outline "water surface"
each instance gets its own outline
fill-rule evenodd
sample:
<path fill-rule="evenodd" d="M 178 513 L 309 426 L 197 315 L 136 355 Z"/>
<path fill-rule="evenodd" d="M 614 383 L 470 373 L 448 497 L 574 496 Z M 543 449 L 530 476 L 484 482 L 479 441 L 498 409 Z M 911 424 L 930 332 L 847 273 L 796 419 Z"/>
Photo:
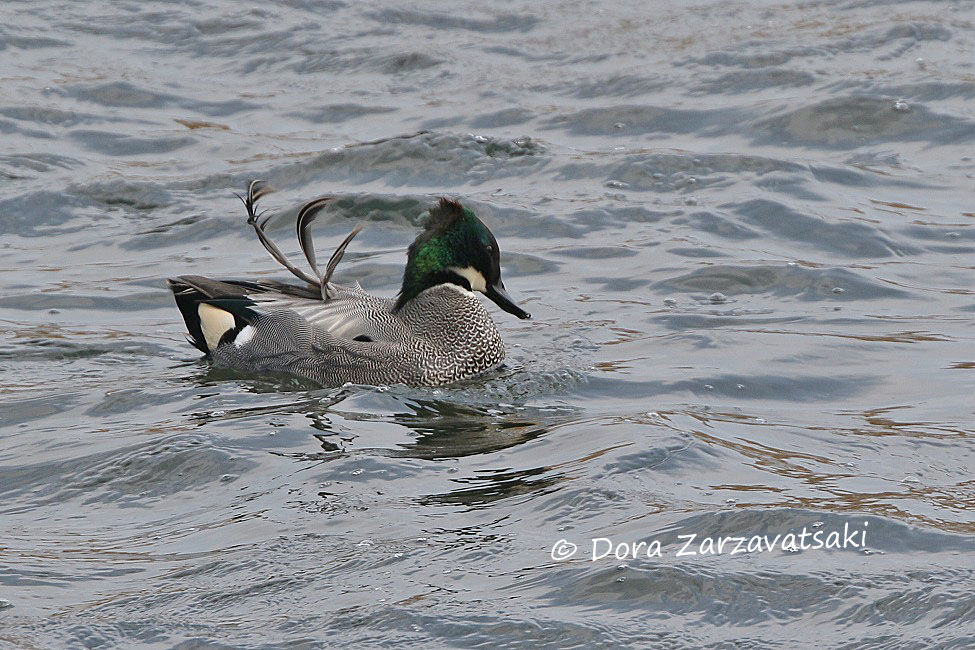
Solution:
<path fill-rule="evenodd" d="M 299 647 L 428 645 L 458 647 L 791 647 L 808 643 L 851 648 L 966 648 L 975 624 L 975 527 L 973 223 L 975 6 L 972 2 L 632 3 L 413 3 L 292 2 L 247 8 L 222 0 L 162 3 L 9 3 L 0 10 L 0 496 L 0 642 L 16 647 Z M 473 206 L 501 243 L 506 286 L 534 317 L 521 322 L 489 305 L 509 348 L 507 367 L 471 382 L 440 389 L 314 385 L 211 368 L 187 343 L 164 278 L 184 273 L 240 278 L 285 277 L 253 237 L 235 193 L 256 177 L 273 184 L 271 234 L 294 255 L 293 219 L 301 202 L 326 193 L 339 197 L 315 224 L 318 249 L 327 252 L 357 223 L 365 223 L 336 277 L 392 296 L 424 209 L 444 194 Z M 865 532 L 865 543 L 843 548 L 709 553 L 702 540 L 842 531 Z M 596 537 L 622 551 L 658 540 L 661 557 L 591 558 Z M 552 559 L 559 539 L 578 546 L 571 559 Z M 677 554 L 692 534 L 697 555 Z"/>

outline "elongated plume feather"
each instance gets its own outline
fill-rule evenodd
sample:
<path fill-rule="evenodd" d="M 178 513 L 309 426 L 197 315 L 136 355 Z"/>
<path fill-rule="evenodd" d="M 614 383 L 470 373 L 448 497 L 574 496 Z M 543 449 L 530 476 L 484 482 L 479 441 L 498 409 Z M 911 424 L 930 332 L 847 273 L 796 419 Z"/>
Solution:
<path fill-rule="evenodd" d="M 331 297 L 328 291 L 328 286 L 331 277 L 335 269 L 343 257 L 346 248 L 358 233 L 362 230 L 363 226 L 361 224 L 356 226 L 334 251 L 327 264 L 324 273 L 321 278 L 321 283 L 320 288 L 323 301 L 328 301 Z"/>
<path fill-rule="evenodd" d="M 261 243 L 272 256 L 276 260 L 302 281 L 312 285 L 320 285 L 320 278 L 311 276 L 293 265 L 265 233 L 264 227 L 269 219 L 259 220 L 262 213 L 256 213 L 256 205 L 260 198 L 274 190 L 264 182 L 259 180 L 254 180 L 249 184 L 246 198 L 237 195 L 244 205 L 248 216 L 247 224 L 252 225 Z"/>
<path fill-rule="evenodd" d="M 296 224 L 296 231 L 300 246 L 312 270 L 321 281 L 322 275 L 317 266 L 314 244 L 310 232 L 310 225 L 315 219 L 324 206 L 334 198 L 331 197 L 324 197 L 306 203 L 298 212 Z"/>
<path fill-rule="evenodd" d="M 362 225 L 357 226 L 343 241 L 331 256 L 323 274 L 318 268 L 314 245 L 310 230 L 310 226 L 318 214 L 333 197 L 323 197 L 309 202 L 302 206 L 297 215 L 296 231 L 300 246 L 310 267 L 317 277 L 313 277 L 294 266 L 266 234 L 265 227 L 271 217 L 261 218 L 264 212 L 258 213 L 256 207 L 260 198 L 274 190 L 263 181 L 255 180 L 249 184 L 246 197 L 237 195 L 244 205 L 248 216 L 247 222 L 253 227 L 259 239 L 269 253 L 281 264 L 297 277 L 310 285 L 317 286 L 323 302 L 332 299 L 328 286 L 331 277 L 336 267 L 341 260 L 347 247 L 352 240 L 362 229 Z"/>

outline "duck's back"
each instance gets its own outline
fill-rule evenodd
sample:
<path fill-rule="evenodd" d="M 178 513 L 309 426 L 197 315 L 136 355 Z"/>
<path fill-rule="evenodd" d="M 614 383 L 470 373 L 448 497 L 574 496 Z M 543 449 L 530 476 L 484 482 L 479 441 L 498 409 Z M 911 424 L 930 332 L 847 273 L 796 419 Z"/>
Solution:
<path fill-rule="evenodd" d="M 307 298 L 276 293 L 266 293 L 249 296 L 266 309 L 286 309 L 294 311 L 311 325 L 320 328 L 337 337 L 366 341 L 393 341 L 397 331 L 397 320 L 392 311 L 394 304 L 393 299 L 370 295 L 359 287 L 349 287 L 329 284 L 331 297 L 327 302 L 316 298 Z"/>

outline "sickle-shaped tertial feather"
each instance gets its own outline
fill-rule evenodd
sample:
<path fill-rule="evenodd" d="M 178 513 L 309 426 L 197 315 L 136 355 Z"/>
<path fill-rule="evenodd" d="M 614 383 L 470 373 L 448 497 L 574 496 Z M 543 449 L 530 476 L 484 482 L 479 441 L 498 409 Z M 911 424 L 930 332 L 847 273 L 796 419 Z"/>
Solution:
<path fill-rule="evenodd" d="M 259 199 L 274 190 L 262 180 L 254 180 L 249 184 L 246 198 L 237 194 L 247 210 L 248 222 L 254 229 L 260 241 L 272 257 L 299 279 L 309 284 L 318 286 L 322 300 L 327 302 L 332 297 L 328 289 L 328 284 L 335 268 L 342 258 L 346 248 L 351 241 L 362 229 L 361 225 L 357 226 L 343 241 L 331 256 L 323 274 L 318 268 L 314 246 L 309 227 L 321 210 L 334 197 L 324 197 L 308 202 L 299 210 L 296 223 L 296 234 L 305 257 L 315 275 L 311 276 L 294 266 L 266 234 L 265 227 L 270 217 L 261 220 L 262 213 L 256 213 L 256 206 Z"/>

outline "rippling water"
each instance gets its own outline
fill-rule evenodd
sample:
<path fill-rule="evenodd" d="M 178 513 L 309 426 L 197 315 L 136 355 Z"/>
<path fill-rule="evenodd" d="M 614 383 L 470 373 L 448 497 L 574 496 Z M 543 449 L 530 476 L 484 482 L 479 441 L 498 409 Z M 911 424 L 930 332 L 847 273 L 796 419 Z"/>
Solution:
<path fill-rule="evenodd" d="M 247 9 L 226 0 L 153 2 L 7 2 L 0 10 L 0 394 L 0 643 L 20 647 L 506 646 L 798 647 L 814 638 L 825 647 L 968 648 L 975 628 L 975 449 L 975 297 L 975 148 L 975 6 L 972 2 L 628 3 L 529 2 L 396 5 L 294 0 Z M 319 250 L 331 248 L 357 222 L 365 223 L 337 278 L 391 296 L 423 209 L 444 193 L 473 205 L 501 242 L 507 287 L 536 318 L 522 323 L 490 306 L 509 348 L 508 365 L 487 377 L 449 388 L 351 387 L 332 389 L 211 369 L 187 343 L 164 278 L 183 273 L 249 278 L 280 274 L 253 236 L 233 193 L 255 177 L 274 184 L 272 234 L 295 253 L 291 225 L 301 201 L 327 193 L 341 197 L 315 225 Z M 866 535 L 856 546 L 718 552 L 703 540 L 846 532 Z"/>

